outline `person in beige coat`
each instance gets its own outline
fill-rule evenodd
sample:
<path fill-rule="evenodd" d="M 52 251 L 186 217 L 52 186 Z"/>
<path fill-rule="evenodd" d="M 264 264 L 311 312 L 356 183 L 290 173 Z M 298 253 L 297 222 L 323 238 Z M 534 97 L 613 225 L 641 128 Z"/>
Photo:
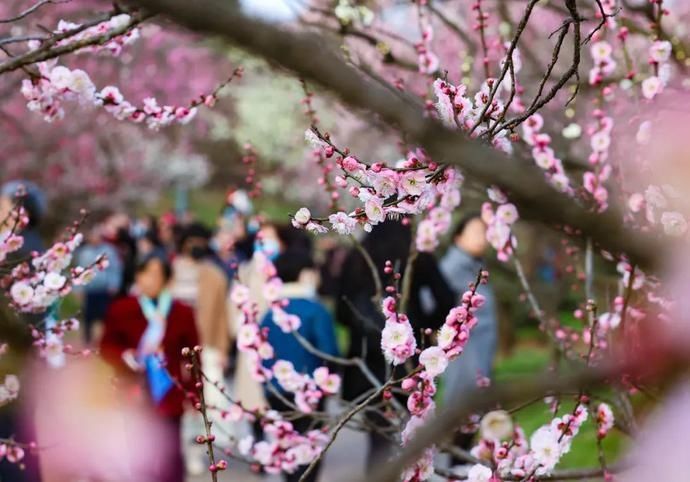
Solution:
<path fill-rule="evenodd" d="M 248 287 L 252 301 L 256 304 L 258 312 L 258 320 L 262 319 L 268 308 L 268 304 L 263 295 L 263 288 L 267 280 L 263 266 L 266 258 L 274 260 L 285 247 L 284 243 L 280 240 L 276 226 L 272 224 L 264 224 L 259 232 L 254 246 L 255 255 L 247 262 L 239 266 L 238 273 L 238 282 Z M 252 375 L 252 361 L 244 352 L 238 352 L 234 377 L 234 399 L 240 403 L 248 410 L 263 409 L 268 408 L 262 384 L 254 379 Z M 230 303 L 230 310 L 231 326 L 234 334 L 241 323 L 241 313 L 237 307 Z"/>
<path fill-rule="evenodd" d="M 227 366 L 230 343 L 230 327 L 227 304 L 228 282 L 224 273 L 213 261 L 208 258 L 210 231 L 200 224 L 191 224 L 185 228 L 180 237 L 178 256 L 173 260 L 173 279 L 171 285 L 171 292 L 173 297 L 188 304 L 194 308 L 196 322 L 202 348 L 201 359 L 204 372 L 210 381 L 219 381 L 224 386 L 224 372 Z M 208 465 L 205 460 L 204 447 L 195 443 L 194 438 L 203 432 L 203 425 L 199 414 L 190 412 L 186 416 L 183 433 L 186 444 L 186 469 L 192 475 L 200 475 L 204 473 Z M 208 404 L 221 408 L 227 405 L 226 399 L 218 389 L 210 384 L 205 384 L 204 395 Z M 208 412 L 212 419 L 216 417 L 218 410 Z"/>

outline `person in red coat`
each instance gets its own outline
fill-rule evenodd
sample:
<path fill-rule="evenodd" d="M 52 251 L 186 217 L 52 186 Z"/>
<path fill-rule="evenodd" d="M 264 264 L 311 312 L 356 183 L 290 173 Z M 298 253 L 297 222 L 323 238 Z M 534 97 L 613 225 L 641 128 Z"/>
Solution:
<path fill-rule="evenodd" d="M 164 256 L 154 253 L 144 258 L 138 265 L 136 270 L 134 295 L 122 297 L 111 304 L 106 314 L 104 334 L 101 343 L 101 356 L 116 369 L 116 382 L 122 389 L 123 400 L 127 403 L 142 403 L 152 409 L 152 428 L 164 434 L 164 439 L 169 441 L 169 445 L 159 448 L 155 458 L 147 464 L 142 480 L 153 480 L 157 482 L 183 482 L 184 473 L 180 437 L 180 420 L 185 408 L 186 393 L 179 385 L 190 391 L 193 386 L 189 372 L 184 367 L 183 348 L 198 345 L 198 336 L 192 308 L 172 298 L 167 288 L 172 272 L 170 265 Z"/>

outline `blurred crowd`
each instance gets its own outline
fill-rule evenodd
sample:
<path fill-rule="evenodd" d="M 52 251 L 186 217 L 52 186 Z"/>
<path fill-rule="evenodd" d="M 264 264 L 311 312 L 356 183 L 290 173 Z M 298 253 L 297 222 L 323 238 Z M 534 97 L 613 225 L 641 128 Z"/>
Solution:
<path fill-rule="evenodd" d="M 370 372 L 380 381 L 391 375 L 381 350 L 381 331 L 385 321 L 377 300 L 380 279 L 384 287 L 394 281 L 387 261 L 403 276 L 411 269 L 407 314 L 416 333 L 436 331 L 482 267 L 486 248 L 486 226 L 478 214 L 470 213 L 457 223 L 447 252 L 439 259 L 428 253 L 409 254 L 413 240 L 411 227 L 406 220 L 387 220 L 362 237 L 357 247 L 346 239 L 315 237 L 286 223 L 277 223 L 253 214 L 250 200 L 243 191 L 230 192 L 213 226 L 207 226 L 188 216 L 165 215 L 136 217 L 118 211 L 90 216 L 84 224 L 86 238 L 74 262 L 86 266 L 106 254 L 109 265 L 77 293 L 80 304 L 82 344 L 99 349 L 100 356 L 116 371 L 116 386 L 123 398 L 147 405 L 162 437 L 153 460 L 141 466 L 142 481 L 182 482 L 186 474 L 200 475 L 209 469 L 205 446 L 194 441 L 205 430 L 200 414 L 189 405 L 184 389 L 193 390 L 193 382 L 184 366 L 183 347 L 202 346 L 201 363 L 207 379 L 231 388 L 225 394 L 209 383 L 205 384 L 204 397 L 219 440 L 263 437 L 260 423 L 230 422 L 228 396 L 247 410 L 290 409 L 290 395 L 279 385 L 262 386 L 252 375 L 254 360 L 234 347 L 242 317 L 230 299 L 234 282 L 247 286 L 276 358 L 289 361 L 299 373 L 311 373 L 326 362 L 277 326 L 263 294 L 268 278 L 257 259 L 270 259 L 282 281 L 280 297 L 288 300 L 284 311 L 301 319 L 298 333 L 319 351 L 331 356 L 364 358 Z M 460 363 L 451 363 L 443 381 L 443 401 L 456 400 L 490 376 L 497 340 L 494 294 L 487 285 L 478 287 L 487 301 Z M 390 421 L 378 410 L 363 413 L 371 429 L 368 466 L 386 458 L 394 446 Z M 370 378 L 357 367 L 330 363 L 328 368 L 343 375 L 342 400 L 355 400 L 372 387 Z M 318 426 L 318 421 L 305 416 L 292 420 L 299 431 Z M 457 431 L 456 443 L 469 449 L 474 434 Z M 303 467 L 284 479 L 299 480 Z M 26 470 L 17 480 L 34 480 Z M 319 471 L 315 469 L 307 480 L 316 480 Z"/>

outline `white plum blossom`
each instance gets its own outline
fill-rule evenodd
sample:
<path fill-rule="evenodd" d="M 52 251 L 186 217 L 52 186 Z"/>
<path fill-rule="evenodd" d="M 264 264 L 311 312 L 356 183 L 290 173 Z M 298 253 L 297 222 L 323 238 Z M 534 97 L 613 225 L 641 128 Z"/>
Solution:
<path fill-rule="evenodd" d="M 424 366 L 426 373 L 432 377 L 436 377 L 445 371 L 448 365 L 448 359 L 446 354 L 443 349 L 437 346 L 431 346 L 420 353 L 419 360 L 420 364 Z"/>
<path fill-rule="evenodd" d="M 605 152 L 609 147 L 611 143 L 611 139 L 609 133 L 605 131 L 599 131 L 592 135 L 590 143 L 593 151 L 598 152 Z"/>
<path fill-rule="evenodd" d="M 386 216 L 385 212 L 383 208 L 383 203 L 382 199 L 376 196 L 371 196 L 365 203 L 365 213 L 368 219 L 371 224 L 377 224 L 384 221 Z"/>
<path fill-rule="evenodd" d="M 378 173 L 370 173 L 371 181 L 375 191 L 382 197 L 386 198 L 393 195 L 397 192 L 398 182 L 398 175 L 393 171 L 389 169 L 385 169 Z"/>
<path fill-rule="evenodd" d="M 311 212 L 305 207 L 301 207 L 295 214 L 293 220 L 293 225 L 299 228 L 307 225 L 311 219 Z"/>
<path fill-rule="evenodd" d="M 512 204 L 502 204 L 497 208 L 496 213 L 496 218 L 506 224 L 510 225 L 517 221 L 518 217 L 518 213 L 516 207 Z"/>
<path fill-rule="evenodd" d="M 444 324 L 439 331 L 437 336 L 437 340 L 438 346 L 444 349 L 448 348 L 451 346 L 457 335 L 457 330 L 448 324 Z"/>
<path fill-rule="evenodd" d="M 513 423 L 510 414 L 504 410 L 495 410 L 485 414 L 480 423 L 480 433 L 482 438 L 490 440 L 503 440 L 512 436 L 513 432 Z"/>
<path fill-rule="evenodd" d="M 413 355 L 416 347 L 416 342 L 412 328 L 408 321 L 400 322 L 390 319 L 386 321 L 384 329 L 382 330 L 381 347 L 388 362 L 397 365 L 404 363 L 409 357 Z"/>
<path fill-rule="evenodd" d="M 72 79 L 72 73 L 67 67 L 61 66 L 56 66 L 51 70 L 49 80 L 56 88 L 61 89 L 68 89 L 71 83 Z"/>
<path fill-rule="evenodd" d="M 45 288 L 51 291 L 57 291 L 63 288 L 66 282 L 66 278 L 58 273 L 54 272 L 49 272 L 51 273 L 47 273 L 43 281 Z"/>
<path fill-rule="evenodd" d="M 565 138 L 570 140 L 579 138 L 581 136 L 582 130 L 581 126 L 576 123 L 569 123 L 562 131 L 562 136 Z"/>
<path fill-rule="evenodd" d="M 329 216 L 329 222 L 331 223 L 332 227 L 338 234 L 345 235 L 351 235 L 357 225 L 357 221 L 346 213 L 344 212 L 338 212 Z"/>
<path fill-rule="evenodd" d="M 241 306 L 248 302 L 250 298 L 250 292 L 248 287 L 239 283 L 234 283 L 234 285 L 231 294 L 231 301 L 236 305 Z"/>
<path fill-rule="evenodd" d="M 255 325 L 251 324 L 243 324 L 238 328 L 237 337 L 237 345 L 240 350 L 245 349 L 250 346 L 254 344 L 258 337 L 257 329 Z"/>
<path fill-rule="evenodd" d="M 78 94 L 82 102 L 93 102 L 96 89 L 88 74 L 84 71 L 79 69 L 75 69 L 71 73 L 70 81 L 68 86 L 70 90 Z"/>
<path fill-rule="evenodd" d="M 612 46 L 608 42 L 604 41 L 600 41 L 592 44 L 590 48 L 591 55 L 595 62 L 600 62 L 608 60 L 611 56 L 612 52 Z"/>
<path fill-rule="evenodd" d="M 614 329 L 618 327 L 621 321 L 621 317 L 619 313 L 606 312 L 601 314 L 598 319 L 599 326 L 603 329 L 608 331 Z"/>
<path fill-rule="evenodd" d="M 543 474 L 549 474 L 560 460 L 561 454 L 561 449 L 559 445 L 559 434 L 549 426 L 545 426 L 540 428 L 534 433 L 530 439 L 530 444 L 531 452 L 535 460 L 540 466 L 540 472 Z"/>
<path fill-rule="evenodd" d="M 666 62 L 669 60 L 672 50 L 672 46 L 669 41 L 661 40 L 656 40 L 650 47 L 649 51 L 650 57 L 654 62 L 661 63 Z"/>
<path fill-rule="evenodd" d="M 401 189 L 406 193 L 413 196 L 417 196 L 422 193 L 426 185 L 425 172 L 422 170 L 413 170 L 404 173 L 401 177 L 400 184 Z"/>
<path fill-rule="evenodd" d="M 662 88 L 662 83 L 658 76 L 652 76 L 645 79 L 642 83 L 642 92 L 643 96 L 647 99 L 653 99 L 656 95 L 660 93 Z"/>
<path fill-rule="evenodd" d="M 490 482 L 492 478 L 492 470 L 488 467 L 482 464 L 474 464 L 470 469 L 467 475 L 467 482 Z"/>
<path fill-rule="evenodd" d="M 109 24 L 112 29 L 120 29 L 124 28 L 128 26 L 131 20 L 131 16 L 127 14 L 120 14 L 114 16 L 110 18 Z"/>
<path fill-rule="evenodd" d="M 10 294 L 14 302 L 21 306 L 29 304 L 34 296 L 34 289 L 27 283 L 19 281 L 13 284 L 10 290 Z"/>

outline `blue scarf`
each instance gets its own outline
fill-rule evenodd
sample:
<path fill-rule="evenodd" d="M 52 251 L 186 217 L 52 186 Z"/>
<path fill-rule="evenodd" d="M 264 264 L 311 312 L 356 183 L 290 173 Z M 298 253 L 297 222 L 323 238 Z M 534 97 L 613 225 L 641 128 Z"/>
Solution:
<path fill-rule="evenodd" d="M 144 366 L 151 395 L 155 403 L 159 404 L 175 384 L 163 363 L 162 356 L 159 352 L 160 345 L 164 337 L 166 326 L 166 320 L 172 306 L 172 298 L 168 290 L 164 290 L 159 296 L 157 305 L 149 298 L 145 296 L 139 296 L 138 301 L 142 311 L 148 323 L 145 331 L 139 343 L 137 354 L 138 362 Z"/>

